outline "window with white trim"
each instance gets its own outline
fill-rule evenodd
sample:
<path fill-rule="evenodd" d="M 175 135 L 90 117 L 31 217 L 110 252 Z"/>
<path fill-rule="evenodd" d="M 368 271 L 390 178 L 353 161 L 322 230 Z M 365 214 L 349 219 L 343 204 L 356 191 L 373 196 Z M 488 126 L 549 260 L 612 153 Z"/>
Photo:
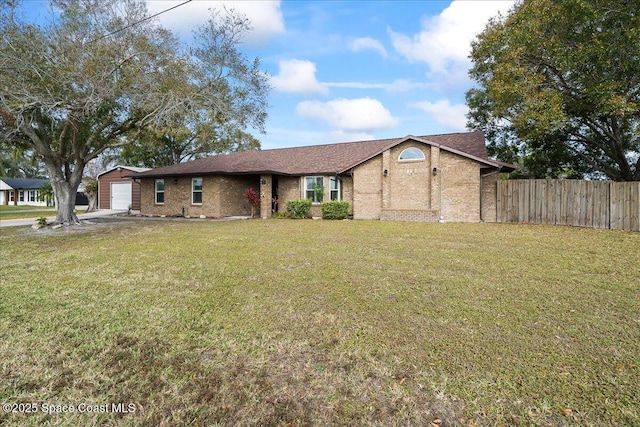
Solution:
<path fill-rule="evenodd" d="M 19 193 L 19 202 L 24 202 L 25 200 L 25 195 L 23 190 L 20 190 Z"/>
<path fill-rule="evenodd" d="M 192 181 L 192 204 L 196 204 L 197 205 L 202 204 L 202 195 L 203 179 L 201 178 L 193 178 Z"/>
<path fill-rule="evenodd" d="M 9 194 L 9 200 L 10 202 L 14 202 L 14 193 L 15 195 L 14 191 L 10 191 Z"/>
<path fill-rule="evenodd" d="M 31 202 L 35 202 L 36 200 L 36 191 L 34 190 L 30 190 L 28 193 L 28 201 Z"/>
<path fill-rule="evenodd" d="M 165 197 L 165 192 L 164 179 L 156 179 L 155 182 L 155 203 L 158 204 L 164 204 Z"/>
<path fill-rule="evenodd" d="M 313 203 L 321 203 L 323 200 L 324 187 L 323 186 L 323 176 L 311 176 L 309 177 L 305 177 L 305 198 L 311 199 Z"/>
<path fill-rule="evenodd" d="M 425 160 L 425 156 L 423 152 L 419 149 L 415 147 L 411 147 L 402 151 L 399 157 L 400 162 L 401 161 L 406 160 Z"/>
<path fill-rule="evenodd" d="M 330 178 L 330 200 L 341 200 L 342 196 L 341 191 L 341 181 L 337 176 L 336 178 L 335 176 Z"/>

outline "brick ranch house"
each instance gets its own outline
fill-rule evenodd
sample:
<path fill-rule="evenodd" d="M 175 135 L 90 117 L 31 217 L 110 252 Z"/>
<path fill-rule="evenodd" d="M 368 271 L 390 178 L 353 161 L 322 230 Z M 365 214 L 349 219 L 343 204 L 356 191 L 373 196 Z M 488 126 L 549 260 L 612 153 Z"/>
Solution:
<path fill-rule="evenodd" d="M 348 200 L 353 219 L 428 221 L 491 222 L 496 220 L 496 183 L 499 172 L 512 172 L 514 166 L 488 159 L 483 132 L 471 132 L 355 142 L 265 150 L 255 150 L 214 156 L 142 172 L 130 176 L 141 184 L 141 215 L 176 215 L 218 217 L 250 214 L 251 209 L 244 196 L 246 189 L 252 188 L 259 193 L 261 201 L 259 212 L 262 218 L 270 218 L 274 212 L 286 210 L 287 201 L 308 197 L 313 200 L 311 216 L 321 216 L 321 205 L 324 200 Z"/>

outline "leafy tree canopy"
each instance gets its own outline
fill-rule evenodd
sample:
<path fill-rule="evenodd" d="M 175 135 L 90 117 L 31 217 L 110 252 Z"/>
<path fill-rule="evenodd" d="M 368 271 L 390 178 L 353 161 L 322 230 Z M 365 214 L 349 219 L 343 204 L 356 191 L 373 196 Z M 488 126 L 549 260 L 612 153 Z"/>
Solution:
<path fill-rule="evenodd" d="M 135 135 L 136 141 L 118 148 L 107 153 L 102 162 L 144 167 L 157 168 L 200 158 L 217 153 L 224 153 L 254 149 L 261 149 L 260 141 L 248 133 L 236 128 L 230 129 L 224 125 L 209 121 L 204 123 L 184 125 L 166 126 L 149 129 L 139 135 Z"/>
<path fill-rule="evenodd" d="M 473 64 L 470 74 L 479 86 L 467 92 L 467 102 L 470 108 L 468 127 L 484 131 L 489 141 L 489 152 L 501 160 L 521 164 L 525 175 L 532 177 L 605 177 L 618 181 L 640 180 L 640 3 L 631 1 L 566 0 L 562 1 L 529 0 L 519 2 L 507 16 L 493 19 L 473 43 L 471 56 Z"/>
<path fill-rule="evenodd" d="M 7 177 L 34 178 L 46 178 L 46 172 L 42 163 L 34 151 L 25 149 L 7 141 L 0 141 L 0 178 Z"/>
<path fill-rule="evenodd" d="M 0 14 L 0 139 L 22 149 L 32 150 L 44 163 L 58 203 L 58 223 L 77 223 L 74 211 L 75 194 L 87 163 L 109 150 L 130 144 L 144 134 L 180 124 L 194 132 L 201 123 L 224 123 L 227 129 L 241 130 L 251 127 L 264 132 L 269 86 L 267 76 L 260 71 L 260 61 L 246 59 L 237 49 L 242 37 L 250 28 L 247 19 L 229 11 L 216 12 L 196 33 L 193 47 L 182 46 L 173 34 L 150 19 L 145 2 L 140 0 L 51 0 L 54 13 L 46 24 L 21 21 L 15 2 L 3 2 Z"/>

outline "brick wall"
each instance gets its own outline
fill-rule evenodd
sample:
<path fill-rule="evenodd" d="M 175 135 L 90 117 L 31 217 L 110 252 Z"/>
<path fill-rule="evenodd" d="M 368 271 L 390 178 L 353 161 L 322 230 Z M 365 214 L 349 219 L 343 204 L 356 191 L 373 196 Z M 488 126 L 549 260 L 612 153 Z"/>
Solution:
<path fill-rule="evenodd" d="M 349 208 L 348 213 L 353 216 L 353 204 L 354 206 L 353 199 L 353 177 L 345 175 L 340 177 L 342 184 L 342 200 L 349 203 Z"/>
<path fill-rule="evenodd" d="M 383 179 L 383 189 L 388 182 L 388 200 L 386 205 L 383 204 L 383 208 L 398 209 L 422 210 L 431 208 L 430 203 L 430 192 L 432 173 L 431 175 L 430 146 L 409 141 L 392 148 L 389 152 L 389 163 L 388 176 Z M 411 147 L 417 148 L 424 153 L 426 159 L 420 160 L 399 160 L 400 154 L 406 149 Z"/>
<path fill-rule="evenodd" d="M 440 165 L 437 176 L 440 180 L 442 188 L 441 201 L 441 215 L 445 221 L 464 222 L 476 222 L 480 221 L 480 164 L 476 162 L 458 155 L 440 149 Z"/>
<path fill-rule="evenodd" d="M 383 220 L 404 221 L 427 222 L 438 222 L 439 210 L 404 210 L 382 209 L 380 219 Z"/>
<path fill-rule="evenodd" d="M 245 216 L 251 214 L 251 208 L 245 197 L 245 193 L 248 188 L 252 188 L 257 192 L 261 191 L 260 178 L 259 176 L 248 175 L 250 176 L 222 176 L 218 177 L 218 188 L 220 192 L 219 202 L 220 206 L 219 211 L 219 217 L 234 216 Z M 268 197 L 270 201 L 271 196 L 270 187 L 266 190 L 269 192 Z M 259 215 L 259 207 L 254 214 Z M 207 196 L 203 192 L 203 199 Z"/>
<path fill-rule="evenodd" d="M 431 221 L 438 220 L 441 215 L 445 221 L 480 222 L 480 164 L 474 161 L 438 148 L 408 141 L 354 168 L 353 187 L 353 210 L 355 219 L 391 219 Z M 425 155 L 425 160 L 407 161 L 399 161 L 399 154 L 408 147 L 418 147 Z M 487 187 L 483 192 L 483 209 L 490 219 L 491 210 L 495 211 L 495 197 L 492 203 L 491 184 L 487 183 Z M 433 167 L 437 167 L 437 175 L 433 175 Z M 385 168 L 388 174 L 384 178 Z"/>
<path fill-rule="evenodd" d="M 481 219 L 486 222 L 496 222 L 497 218 L 496 212 L 497 203 L 496 205 L 497 197 L 497 185 L 498 173 L 493 173 L 482 178 L 482 215 Z"/>
<path fill-rule="evenodd" d="M 193 217 L 203 214 L 209 217 L 220 217 L 219 204 L 219 186 L 217 177 L 207 176 L 203 178 L 203 201 L 202 205 L 192 205 L 191 200 L 192 177 L 164 177 L 164 204 L 155 204 L 155 185 L 156 179 L 143 179 L 141 185 L 141 214 L 146 215 L 164 215 L 168 216 L 185 214 Z"/>
<path fill-rule="evenodd" d="M 279 200 L 279 207 L 278 211 L 282 212 L 286 211 L 288 200 L 289 201 L 301 198 L 300 189 L 300 177 L 292 177 L 278 176 L 277 192 Z"/>
<path fill-rule="evenodd" d="M 378 156 L 363 163 L 354 168 L 353 177 L 353 211 L 354 219 L 379 219 L 380 217 L 382 202 L 382 188 L 383 168 L 382 155 Z"/>
<path fill-rule="evenodd" d="M 250 207 L 244 196 L 244 191 L 251 186 L 257 191 L 259 190 L 259 182 L 257 177 L 251 177 L 203 176 L 203 196 L 201 205 L 191 203 L 192 177 L 164 177 L 165 187 L 164 204 L 155 204 L 155 179 L 150 178 L 141 180 L 141 215 L 164 215 L 168 216 L 184 214 L 193 217 L 203 215 L 216 218 L 235 215 L 250 215 Z"/>

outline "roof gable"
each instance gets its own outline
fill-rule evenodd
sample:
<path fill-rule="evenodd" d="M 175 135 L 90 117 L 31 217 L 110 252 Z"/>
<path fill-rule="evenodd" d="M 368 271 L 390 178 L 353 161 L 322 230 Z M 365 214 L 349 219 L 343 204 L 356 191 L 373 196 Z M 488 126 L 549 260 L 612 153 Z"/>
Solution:
<path fill-rule="evenodd" d="M 428 140 L 423 137 L 418 138 L 416 137 L 408 137 L 404 140 L 413 140 L 424 143 L 430 145 L 436 145 L 442 150 L 450 152 L 487 165 L 495 167 L 499 167 L 498 162 L 493 161 L 495 160 L 488 159 L 487 154 L 486 148 L 484 145 L 484 136 L 483 139 L 483 145 L 484 149 L 480 150 L 475 146 L 462 146 L 463 150 L 440 144 L 435 144 Z M 468 150 L 477 153 L 473 154 L 467 151 L 462 151 L 465 149 L 470 149 Z"/>
<path fill-rule="evenodd" d="M 103 175 L 113 171 L 115 170 L 119 170 L 124 169 L 133 172 L 137 173 L 144 172 L 152 169 L 151 168 L 141 167 L 126 166 L 122 165 L 117 165 L 97 175 L 97 179 L 98 178 Z"/>
<path fill-rule="evenodd" d="M 492 167 L 500 167 L 495 161 L 488 159 L 483 132 L 471 132 L 467 133 L 422 136 L 418 137 L 410 135 L 393 140 L 379 151 L 364 159 L 360 159 L 340 172 L 344 172 L 372 158 L 377 156 L 383 152 L 407 141 L 415 141 L 432 146 L 436 146 L 443 150 L 471 159 Z"/>

